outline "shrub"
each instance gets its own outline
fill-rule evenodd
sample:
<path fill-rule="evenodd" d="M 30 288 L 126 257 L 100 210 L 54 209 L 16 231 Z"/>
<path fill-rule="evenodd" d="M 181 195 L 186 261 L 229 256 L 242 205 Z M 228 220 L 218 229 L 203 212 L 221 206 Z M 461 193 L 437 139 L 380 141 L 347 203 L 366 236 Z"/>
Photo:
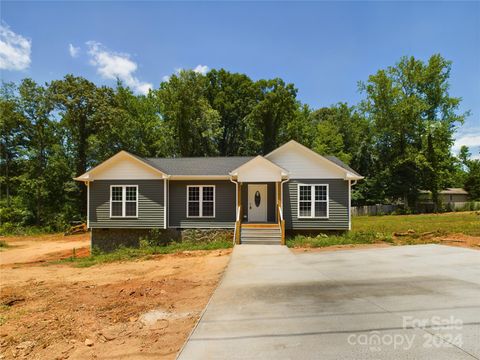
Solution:
<path fill-rule="evenodd" d="M 155 228 L 150 230 L 148 235 L 147 236 L 140 239 L 140 247 L 159 246 L 166 246 L 172 243 L 173 241 L 173 237 L 171 233 L 171 232 L 158 229 Z"/>

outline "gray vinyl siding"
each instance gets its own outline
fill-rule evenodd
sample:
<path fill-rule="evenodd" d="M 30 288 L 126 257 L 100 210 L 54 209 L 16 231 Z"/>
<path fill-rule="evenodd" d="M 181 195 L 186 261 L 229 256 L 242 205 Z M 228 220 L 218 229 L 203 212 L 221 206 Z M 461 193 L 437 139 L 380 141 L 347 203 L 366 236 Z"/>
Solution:
<path fill-rule="evenodd" d="M 163 228 L 165 211 L 164 206 L 164 187 L 163 180 L 97 180 L 90 183 L 90 195 L 89 204 L 90 228 Z M 138 185 L 138 218 L 110 218 L 110 185 Z"/>
<path fill-rule="evenodd" d="M 294 230 L 348 230 L 349 226 L 348 205 L 349 194 L 348 181 L 341 179 L 292 179 L 283 185 L 284 207 L 284 216 L 286 223 L 286 228 Z M 298 184 L 329 184 L 329 219 L 298 219 L 298 205 L 297 200 Z"/>
<path fill-rule="evenodd" d="M 234 228 L 236 216 L 236 185 L 228 180 L 218 180 L 214 181 L 200 180 L 172 180 L 168 182 L 169 186 L 169 227 L 176 228 Z M 187 218 L 187 185 L 215 185 L 215 218 Z"/>
<path fill-rule="evenodd" d="M 267 222 L 275 222 L 276 216 L 276 195 L 275 184 L 276 183 L 272 182 L 267 183 Z M 248 183 L 242 183 L 241 194 L 241 202 L 244 216 L 243 217 L 243 221 L 248 222 Z M 255 183 L 258 184 L 263 184 L 261 183 Z M 254 184 L 253 182 L 249 184 Z"/>

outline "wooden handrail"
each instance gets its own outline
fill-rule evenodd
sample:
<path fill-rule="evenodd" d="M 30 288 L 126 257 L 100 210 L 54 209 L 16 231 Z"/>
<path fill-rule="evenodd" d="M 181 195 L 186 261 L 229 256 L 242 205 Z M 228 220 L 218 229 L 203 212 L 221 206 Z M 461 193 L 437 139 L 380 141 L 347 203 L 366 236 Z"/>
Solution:
<path fill-rule="evenodd" d="M 284 245 L 285 245 L 285 221 L 283 217 L 283 211 L 280 200 L 279 202 L 278 200 L 277 205 L 278 223 L 280 227 L 281 231 L 281 244 Z"/>
<path fill-rule="evenodd" d="M 240 204 L 237 209 L 236 220 L 235 225 L 234 236 L 234 240 L 236 244 L 240 244 L 240 240 L 241 224 L 242 212 L 242 208 Z"/>

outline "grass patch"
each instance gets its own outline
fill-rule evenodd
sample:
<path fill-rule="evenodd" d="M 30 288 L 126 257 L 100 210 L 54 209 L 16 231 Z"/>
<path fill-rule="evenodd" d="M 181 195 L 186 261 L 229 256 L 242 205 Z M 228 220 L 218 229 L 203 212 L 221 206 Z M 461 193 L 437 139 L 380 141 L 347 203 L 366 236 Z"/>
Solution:
<path fill-rule="evenodd" d="M 58 229 L 54 229 L 50 227 L 28 226 L 30 227 L 11 226 L 9 223 L 4 225 L 0 225 L 0 236 L 32 236 L 50 234 L 58 232 Z"/>
<path fill-rule="evenodd" d="M 480 216 L 473 212 L 433 214 L 405 215 L 366 216 L 352 217 L 352 232 L 371 231 L 389 234 L 397 232 L 405 232 L 409 230 L 413 230 L 417 233 L 434 232 L 441 234 L 461 233 L 467 235 L 476 236 L 480 236 Z"/>
<path fill-rule="evenodd" d="M 107 253 L 94 250 L 91 256 L 80 258 L 75 258 L 73 257 L 53 262 L 54 263 L 71 263 L 78 267 L 89 267 L 94 265 L 113 262 L 135 260 L 144 258 L 148 258 L 155 255 L 177 253 L 185 251 L 208 250 L 227 249 L 233 246 L 232 241 L 222 240 L 215 240 L 217 241 L 203 242 L 195 242 L 191 241 L 177 242 L 162 246 L 142 246 L 139 248 L 134 248 L 120 247 L 115 251 Z"/>
<path fill-rule="evenodd" d="M 6 249 L 6 248 L 10 247 L 6 241 L 2 240 L 0 240 L 0 250 Z"/>
<path fill-rule="evenodd" d="M 287 239 L 287 247 L 325 247 L 339 245 L 364 244 L 371 244 L 384 241 L 387 242 L 392 242 L 392 237 L 388 235 L 371 231 L 361 231 L 357 232 L 347 232 L 343 234 L 335 235 L 320 234 L 316 236 L 297 235 Z"/>
<path fill-rule="evenodd" d="M 383 242 L 398 244 L 413 244 L 436 243 L 435 237 L 456 233 L 474 236 L 480 236 L 480 215 L 474 212 L 435 214 L 404 215 L 366 216 L 352 217 L 352 231 L 339 235 L 330 235 L 320 234 L 316 236 L 310 236 L 298 235 L 291 238 L 287 239 L 287 246 L 292 247 L 323 247 L 339 245 L 368 244 Z M 404 233 L 413 230 L 410 235 L 399 238 L 394 237 L 394 233 Z"/>

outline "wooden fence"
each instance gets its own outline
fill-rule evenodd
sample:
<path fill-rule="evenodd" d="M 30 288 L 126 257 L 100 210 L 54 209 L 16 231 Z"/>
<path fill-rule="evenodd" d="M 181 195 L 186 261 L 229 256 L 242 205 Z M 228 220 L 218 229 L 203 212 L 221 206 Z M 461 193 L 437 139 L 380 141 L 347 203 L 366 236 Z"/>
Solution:
<path fill-rule="evenodd" d="M 379 215 L 387 215 L 392 213 L 403 208 L 403 205 L 392 205 L 379 204 L 375 205 L 371 205 L 351 207 L 351 216 L 361 216 L 368 215 L 372 216 Z M 445 211 L 461 211 L 476 210 L 480 210 L 480 202 L 451 202 L 443 205 Z M 429 213 L 433 212 L 433 203 L 422 203 L 417 206 L 416 212 L 421 213 Z"/>
<path fill-rule="evenodd" d="M 399 209 L 399 205 L 387 205 L 379 204 L 377 205 L 369 205 L 352 207 L 351 210 L 351 214 L 352 216 L 375 215 L 385 215 L 393 213 L 398 207 Z"/>

